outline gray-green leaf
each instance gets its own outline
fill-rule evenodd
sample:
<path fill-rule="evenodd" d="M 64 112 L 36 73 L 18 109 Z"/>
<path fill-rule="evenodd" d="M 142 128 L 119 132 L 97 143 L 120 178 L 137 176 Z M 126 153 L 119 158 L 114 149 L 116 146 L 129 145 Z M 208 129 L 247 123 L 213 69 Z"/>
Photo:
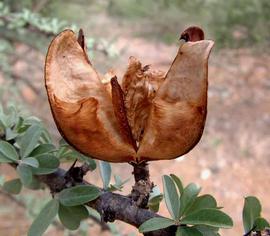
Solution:
<path fill-rule="evenodd" d="M 141 226 L 140 224 L 139 230 L 141 233 L 146 232 L 158 230 L 164 228 L 166 228 L 170 226 L 175 225 L 175 221 L 171 219 L 160 217 L 155 217 L 145 221 Z"/>
<path fill-rule="evenodd" d="M 36 147 L 29 155 L 29 156 L 33 156 L 32 157 L 47 153 L 51 152 L 52 151 L 56 150 L 54 145 L 53 144 L 49 144 L 45 143 L 47 144 L 41 144 Z"/>
<path fill-rule="evenodd" d="M 251 196 L 247 197 L 246 196 L 245 200 L 243 212 L 242 218 L 243 216 L 243 222 L 245 233 L 249 232 L 253 227 L 254 225 L 255 220 L 259 217 L 260 217 L 261 211 L 261 205 L 259 201 L 256 197 Z"/>
<path fill-rule="evenodd" d="M 170 174 L 171 177 L 174 181 L 177 186 L 178 190 L 180 194 L 181 195 L 182 195 L 184 188 L 182 182 L 180 178 L 173 174 Z"/>
<path fill-rule="evenodd" d="M 103 184 L 103 188 L 106 189 L 108 188 L 110 182 L 111 176 L 111 167 L 110 163 L 103 161 L 99 161 L 100 173 L 102 178 Z"/>
<path fill-rule="evenodd" d="M 194 202 L 199 193 L 201 189 L 196 184 L 192 183 L 185 187 L 183 193 L 180 198 L 181 206 L 180 212 L 180 216 L 184 215 L 185 213 Z"/>
<path fill-rule="evenodd" d="M 22 184 L 20 180 L 21 179 L 14 179 L 9 181 L 8 181 L 4 183 L 3 188 L 6 191 L 12 194 L 19 194 L 22 188 Z"/>
<path fill-rule="evenodd" d="M 41 175 L 48 174 L 52 173 L 56 171 L 60 163 L 59 161 L 54 155 L 50 154 L 44 154 L 40 155 L 35 157 L 35 158 L 38 162 L 39 163 L 39 167 L 37 168 L 33 168 L 32 172 L 36 175 Z"/>
<path fill-rule="evenodd" d="M 61 191 L 59 195 L 59 199 L 62 205 L 67 206 L 74 206 L 81 205 L 88 202 L 93 200 L 100 196 L 100 190 L 94 186 L 84 185 L 79 185 L 81 186 L 77 186 L 65 189 Z"/>
<path fill-rule="evenodd" d="M 12 145 L 5 141 L 0 140 L 0 162 L 3 163 L 10 163 L 15 162 L 20 159 L 15 149 Z"/>
<path fill-rule="evenodd" d="M 203 236 L 218 236 L 219 234 L 217 233 L 219 229 L 218 228 L 210 227 L 211 226 L 197 225 L 199 226 L 194 226 L 194 228 L 195 228 L 201 232 Z"/>
<path fill-rule="evenodd" d="M 173 181 L 169 176 L 165 175 L 163 177 L 163 185 L 165 202 L 168 210 L 173 219 L 177 220 L 178 218 L 179 220 L 180 205 L 179 196 L 177 192 L 176 187 Z"/>
<path fill-rule="evenodd" d="M 52 199 L 46 204 L 37 217 L 32 224 L 29 230 L 28 235 L 29 236 L 42 236 L 43 234 L 49 226 L 53 221 L 58 212 L 59 204 L 58 200 L 54 199 Z"/>
<path fill-rule="evenodd" d="M 20 138 L 20 155 L 23 157 L 27 157 L 34 149 L 38 143 L 40 137 L 42 132 L 42 130 L 41 126 L 37 125 L 33 125 L 29 128 L 28 128 L 24 135 Z"/>
<path fill-rule="evenodd" d="M 191 227 L 179 226 L 177 229 L 176 236 L 203 236 L 203 235 L 200 231 L 193 227 Z"/>
<path fill-rule="evenodd" d="M 22 159 L 22 163 L 23 163 L 27 165 L 31 166 L 35 168 L 38 168 L 39 167 L 39 163 L 35 158 L 31 157 L 26 157 L 28 158 L 24 158 Z"/>
<path fill-rule="evenodd" d="M 82 205 L 70 207 L 63 206 L 61 203 L 59 207 L 59 213 L 58 211 L 59 218 L 63 225 L 70 230 L 75 230 L 78 228 L 79 228 L 81 220 L 86 219 L 89 215 L 88 211 L 86 207 Z"/>
<path fill-rule="evenodd" d="M 214 197 L 208 194 L 204 195 L 197 197 L 191 206 L 185 213 L 188 214 L 192 213 L 192 212 L 207 208 L 215 208 L 217 207 L 217 203 Z"/>
<path fill-rule="evenodd" d="M 270 227 L 269 222 L 265 219 L 261 217 L 260 217 L 256 219 L 254 223 L 254 226 L 256 226 L 255 231 L 261 231 L 266 229 L 264 228 Z"/>
<path fill-rule="evenodd" d="M 203 209 L 198 211 L 197 211 L 190 214 L 186 216 L 181 220 L 181 224 L 198 225 L 206 225 L 221 228 L 231 228 L 233 225 L 232 219 L 226 214 L 219 210 L 215 209 Z"/>
<path fill-rule="evenodd" d="M 32 172 L 31 167 L 25 164 L 22 163 L 17 166 L 17 172 L 23 185 L 27 186 L 31 184 L 33 176 L 32 177 Z"/>

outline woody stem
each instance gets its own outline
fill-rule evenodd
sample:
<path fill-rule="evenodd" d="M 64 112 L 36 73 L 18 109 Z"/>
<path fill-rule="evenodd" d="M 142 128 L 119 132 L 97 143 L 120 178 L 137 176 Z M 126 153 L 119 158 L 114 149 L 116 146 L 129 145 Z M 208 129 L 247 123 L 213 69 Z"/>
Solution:
<path fill-rule="evenodd" d="M 144 162 L 140 163 L 131 163 L 134 169 L 133 168 L 133 173 L 135 181 L 135 185 L 132 187 L 131 196 L 132 200 L 137 203 L 136 204 L 136 205 L 142 208 L 147 208 L 148 201 L 149 199 L 150 193 L 154 185 L 153 184 L 150 180 L 149 167 L 147 162 Z"/>

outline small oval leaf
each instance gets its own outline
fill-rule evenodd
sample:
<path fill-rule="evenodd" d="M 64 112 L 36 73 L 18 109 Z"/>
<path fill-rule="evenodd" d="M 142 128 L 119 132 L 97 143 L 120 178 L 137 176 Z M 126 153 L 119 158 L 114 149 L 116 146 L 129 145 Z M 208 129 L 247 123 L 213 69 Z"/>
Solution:
<path fill-rule="evenodd" d="M 232 219 L 226 214 L 219 210 L 215 209 L 204 209 L 197 211 L 186 216 L 181 220 L 181 224 L 198 225 L 206 225 L 221 228 L 231 228 L 233 225 Z"/>
<path fill-rule="evenodd" d="M 146 232 L 153 231 L 169 227 L 170 226 L 175 225 L 175 221 L 171 219 L 160 217 L 155 217 L 145 221 L 141 226 L 140 224 L 139 230 L 141 233 Z"/>
<path fill-rule="evenodd" d="M 193 227 L 191 227 L 179 226 L 177 229 L 176 236 L 203 236 L 203 235 L 200 231 Z"/>
<path fill-rule="evenodd" d="M 9 181 L 8 181 L 4 183 L 3 188 L 6 191 L 12 194 L 19 194 L 22 188 L 22 184 L 20 180 L 21 179 L 14 179 Z"/>
<path fill-rule="evenodd" d="M 38 175 L 43 175 L 52 173 L 56 171 L 59 166 L 60 162 L 59 161 L 54 155 L 50 154 L 44 154 L 40 155 L 35 157 L 35 158 L 38 162 L 39 163 L 39 167 L 37 168 L 33 168 L 33 174 Z"/>
<path fill-rule="evenodd" d="M 192 183 L 190 184 L 184 188 L 183 193 L 180 198 L 181 206 L 180 212 L 180 216 L 184 215 L 185 213 L 191 206 L 194 202 L 201 189 L 196 184 Z"/>
<path fill-rule="evenodd" d="M 59 209 L 59 213 L 58 211 L 59 218 L 63 225 L 70 230 L 75 230 L 79 228 L 81 220 L 86 219 L 89 215 L 88 211 L 86 207 L 82 205 L 69 207 L 61 205 L 60 203 Z"/>
<path fill-rule="evenodd" d="M 22 163 L 17 166 L 17 172 L 23 185 L 27 186 L 26 187 L 30 185 L 32 181 L 33 175 L 32 177 L 32 172 L 31 167 Z"/>
<path fill-rule="evenodd" d="M 47 153 L 51 152 L 57 149 L 55 147 L 53 144 L 45 143 L 47 144 L 42 144 L 36 147 L 29 155 L 29 156 L 33 156 L 32 157 Z"/>
<path fill-rule="evenodd" d="M 103 184 L 103 188 L 106 189 L 108 188 L 110 182 L 111 176 L 111 167 L 110 163 L 103 161 L 99 161 L 100 173 L 102 178 Z"/>
<path fill-rule="evenodd" d="M 46 204 L 37 217 L 32 224 L 29 230 L 28 235 L 29 236 L 42 236 L 43 234 L 49 226 L 53 221 L 58 212 L 59 204 L 58 200 L 54 199 L 52 199 Z"/>
<path fill-rule="evenodd" d="M 260 217 L 262 207 L 261 209 L 261 205 L 260 202 L 256 197 L 250 196 L 248 197 L 246 197 L 245 200 L 243 212 L 243 222 L 245 233 L 249 232 L 253 227 L 256 219 L 259 217 Z"/>
<path fill-rule="evenodd" d="M 32 126 L 28 128 L 24 135 L 21 137 L 20 138 L 20 154 L 22 157 L 23 158 L 28 156 L 34 149 L 38 143 L 39 140 L 42 132 L 42 129 L 40 125 L 32 125 Z"/>
<path fill-rule="evenodd" d="M 254 223 L 255 228 L 256 226 L 255 231 L 262 231 L 266 229 L 268 227 L 270 227 L 269 222 L 265 219 L 261 217 L 260 217 L 256 219 Z"/>
<path fill-rule="evenodd" d="M 5 141 L 0 140 L 0 162 L 5 163 L 10 163 L 15 162 L 20 159 L 15 149 L 12 145 Z"/>
<path fill-rule="evenodd" d="M 181 195 L 182 195 L 184 188 L 182 182 L 180 178 L 173 174 L 170 174 L 170 176 L 174 181 L 177 187 L 180 194 Z"/>
<path fill-rule="evenodd" d="M 88 202 L 93 200 L 100 196 L 100 190 L 97 188 L 93 186 L 85 185 L 79 185 L 81 186 L 77 186 L 69 188 L 62 190 L 59 194 L 59 199 L 62 205 L 67 206 L 74 206 L 81 205 Z"/>
<path fill-rule="evenodd" d="M 27 157 L 29 158 L 24 158 L 22 159 L 22 163 L 26 164 L 27 165 L 32 167 L 37 168 L 39 167 L 39 163 L 36 159 L 32 157 Z"/>
<path fill-rule="evenodd" d="M 176 187 L 173 181 L 169 176 L 165 175 L 163 177 L 163 185 L 165 202 L 169 212 L 171 214 L 172 218 L 176 220 L 179 219 L 180 206 L 180 202 L 178 193 L 177 192 Z"/>
<path fill-rule="evenodd" d="M 207 208 L 215 208 L 217 207 L 217 203 L 214 197 L 208 194 L 204 195 L 197 197 L 191 206 L 186 212 L 186 215 L 192 213 L 192 212 Z"/>

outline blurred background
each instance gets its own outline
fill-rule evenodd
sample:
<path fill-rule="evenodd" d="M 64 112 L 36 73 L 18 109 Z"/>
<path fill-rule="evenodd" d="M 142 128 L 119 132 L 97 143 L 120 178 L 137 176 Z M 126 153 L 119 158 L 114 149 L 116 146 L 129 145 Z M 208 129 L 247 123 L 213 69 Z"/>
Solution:
<path fill-rule="evenodd" d="M 270 220 L 270 205 L 269 200 L 270 178 L 269 172 L 270 160 L 270 0 L 229 0 L 225 1 L 215 0 L 147 0 L 68 0 L 64 1 L 56 0 L 0 0 L 0 102 L 6 105 L 13 103 L 26 114 L 35 115 L 45 123 L 55 140 L 60 138 L 53 121 L 48 104 L 44 86 L 43 67 L 47 48 L 53 36 L 66 28 L 71 28 L 77 32 L 82 27 L 85 32 L 90 58 L 99 72 L 104 73 L 114 67 L 119 79 L 123 74 L 130 56 L 135 56 L 144 64 L 151 64 L 156 68 L 167 71 L 176 53 L 179 35 L 189 25 L 198 25 L 204 29 L 206 38 L 215 40 L 215 47 L 210 57 L 209 68 L 209 99 L 207 124 L 201 141 L 190 153 L 175 160 L 150 163 L 151 178 L 162 190 L 161 175 L 173 173 L 181 177 L 185 183 L 195 182 L 202 186 L 203 193 L 209 193 L 215 196 L 225 212 L 233 218 L 235 224 L 234 229 L 223 231 L 221 235 L 243 235 L 241 213 L 245 196 L 254 195 L 261 200 L 263 207 L 263 216 Z M 0 235 L 25 235 L 34 215 L 49 196 L 48 192 L 26 190 L 17 198 L 0 193 Z M 133 227 L 118 222 L 109 232 L 93 222 L 82 223 L 80 230 L 71 233 L 66 231 L 58 223 L 52 226 L 46 235 L 139 235 Z M 113 165 L 113 171 L 125 179 L 131 177 L 131 169 L 128 164 Z M 6 179 L 13 178 L 15 174 L 13 170 L 0 165 L 0 179 L 3 174 Z M 97 171 L 87 177 L 89 181 L 95 181 L 101 185 L 101 181 Z M 129 193 L 133 182 L 132 178 L 124 189 L 124 193 Z M 163 203 L 160 210 L 161 214 L 168 215 Z"/>

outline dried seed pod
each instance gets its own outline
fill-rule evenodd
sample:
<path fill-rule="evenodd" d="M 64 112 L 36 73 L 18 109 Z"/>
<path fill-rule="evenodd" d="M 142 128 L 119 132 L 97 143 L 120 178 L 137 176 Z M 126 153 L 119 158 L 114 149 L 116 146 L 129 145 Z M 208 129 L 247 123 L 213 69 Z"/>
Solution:
<path fill-rule="evenodd" d="M 193 148 L 201 138 L 206 117 L 207 103 L 207 81 L 208 59 L 214 41 L 204 40 L 203 31 L 196 27 L 190 27 L 182 33 L 181 38 L 189 42 L 181 41 L 179 50 L 167 74 L 159 71 L 153 71 L 149 65 L 144 66 L 134 57 L 130 58 L 128 69 L 123 78 L 122 90 L 114 75 L 109 85 L 108 78 L 101 78 L 94 69 L 88 58 L 85 47 L 83 32 L 81 30 L 77 41 L 75 34 L 69 30 L 60 33 L 52 42 L 48 51 L 45 67 L 45 79 L 48 96 L 54 118 L 59 130 L 66 140 L 79 151 L 94 158 L 114 162 L 122 162 L 151 160 L 172 159 L 184 154 Z"/>

